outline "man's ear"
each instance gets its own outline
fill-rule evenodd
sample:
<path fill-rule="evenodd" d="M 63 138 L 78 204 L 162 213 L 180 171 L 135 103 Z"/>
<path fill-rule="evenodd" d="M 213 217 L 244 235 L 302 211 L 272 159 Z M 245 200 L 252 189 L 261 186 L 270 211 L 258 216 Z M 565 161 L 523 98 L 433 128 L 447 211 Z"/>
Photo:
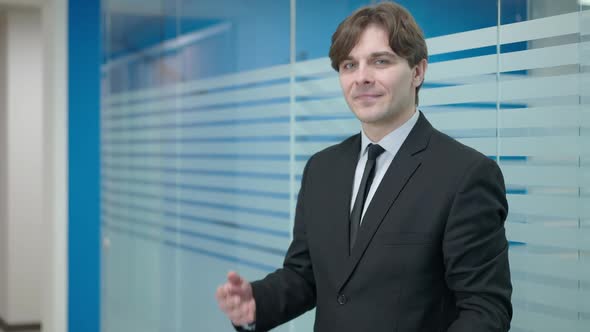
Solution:
<path fill-rule="evenodd" d="M 419 63 L 416 64 L 413 71 L 413 83 L 415 87 L 419 86 L 423 83 L 428 64 L 426 59 L 422 59 Z"/>

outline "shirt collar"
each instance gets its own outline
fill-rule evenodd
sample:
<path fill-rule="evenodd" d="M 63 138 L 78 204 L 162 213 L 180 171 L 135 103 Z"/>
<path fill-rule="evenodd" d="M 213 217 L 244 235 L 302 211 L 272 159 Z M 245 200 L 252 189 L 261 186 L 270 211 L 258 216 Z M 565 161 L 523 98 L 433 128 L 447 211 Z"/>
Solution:
<path fill-rule="evenodd" d="M 361 157 L 366 153 L 368 149 L 369 143 L 378 144 L 386 150 L 386 151 L 395 155 L 403 143 L 418 120 L 420 111 L 416 110 L 410 119 L 406 121 L 403 125 L 389 133 L 378 142 L 372 142 L 361 128 Z"/>

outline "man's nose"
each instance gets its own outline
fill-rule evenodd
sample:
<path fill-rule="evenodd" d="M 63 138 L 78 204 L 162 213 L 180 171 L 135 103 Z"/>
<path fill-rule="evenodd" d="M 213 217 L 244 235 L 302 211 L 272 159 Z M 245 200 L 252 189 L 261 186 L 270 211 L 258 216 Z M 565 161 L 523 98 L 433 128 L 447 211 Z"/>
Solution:
<path fill-rule="evenodd" d="M 361 85 L 368 85 L 373 83 L 374 81 L 374 73 L 372 69 L 368 66 L 363 64 L 364 65 L 359 65 L 359 66 L 356 72 L 356 84 Z"/>

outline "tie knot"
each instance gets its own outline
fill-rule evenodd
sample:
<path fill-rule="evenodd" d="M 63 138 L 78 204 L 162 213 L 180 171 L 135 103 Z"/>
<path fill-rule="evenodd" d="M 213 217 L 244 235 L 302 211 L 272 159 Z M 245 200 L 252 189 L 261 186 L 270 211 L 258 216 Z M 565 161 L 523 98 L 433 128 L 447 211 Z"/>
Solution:
<path fill-rule="evenodd" d="M 370 145 L 369 143 L 368 154 L 368 160 L 376 160 L 377 157 L 385 151 L 380 145 L 371 143 Z"/>

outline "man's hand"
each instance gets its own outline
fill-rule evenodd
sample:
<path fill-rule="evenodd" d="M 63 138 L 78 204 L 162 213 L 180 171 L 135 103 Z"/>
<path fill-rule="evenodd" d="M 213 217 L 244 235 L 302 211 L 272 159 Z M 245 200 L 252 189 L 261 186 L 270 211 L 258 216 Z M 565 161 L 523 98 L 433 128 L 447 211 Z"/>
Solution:
<path fill-rule="evenodd" d="M 216 292 L 216 297 L 218 304 L 221 309 L 228 317 L 234 325 L 238 326 L 247 325 L 255 322 L 255 310 L 256 309 L 255 300 L 253 296 L 251 284 L 236 273 L 232 271 L 230 271 L 227 276 L 227 282 L 219 287 Z"/>

